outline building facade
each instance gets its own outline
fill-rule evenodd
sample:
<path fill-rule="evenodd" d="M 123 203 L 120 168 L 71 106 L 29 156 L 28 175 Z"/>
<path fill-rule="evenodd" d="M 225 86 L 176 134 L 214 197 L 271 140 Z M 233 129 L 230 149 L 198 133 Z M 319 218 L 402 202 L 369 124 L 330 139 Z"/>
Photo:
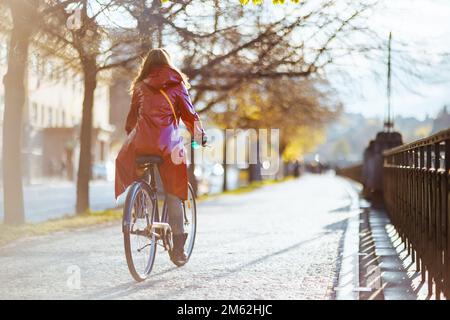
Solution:
<path fill-rule="evenodd" d="M 83 85 L 83 76 L 73 68 L 67 67 L 63 60 L 57 57 L 44 55 L 35 45 L 31 45 L 26 80 L 27 93 L 23 124 L 22 148 L 24 177 L 26 182 L 32 183 L 44 179 L 53 178 L 74 180 L 76 176 L 79 152 L 79 134 L 81 121 L 84 90 Z M 106 169 L 111 162 L 110 149 L 111 136 L 115 129 L 110 123 L 110 90 L 109 83 L 104 80 L 100 80 L 97 86 L 94 99 L 93 122 L 92 153 L 94 176 L 106 178 Z M 0 74 L 2 78 L 7 70 L 8 34 L 1 34 L 0 39 Z M 4 89 L 3 84 L 0 88 L 0 127 L 3 123 L 4 99 Z M 94 168 L 105 168 L 99 171 Z"/>

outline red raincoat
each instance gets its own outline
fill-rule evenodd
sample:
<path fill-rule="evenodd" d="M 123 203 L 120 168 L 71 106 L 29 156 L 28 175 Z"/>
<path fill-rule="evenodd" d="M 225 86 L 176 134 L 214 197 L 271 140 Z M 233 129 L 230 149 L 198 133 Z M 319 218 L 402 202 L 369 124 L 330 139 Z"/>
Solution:
<path fill-rule="evenodd" d="M 160 175 L 164 186 L 165 192 L 173 194 L 184 200 L 187 200 L 187 170 L 185 158 L 186 154 L 182 139 L 179 135 L 178 122 L 180 118 L 189 131 L 192 137 L 199 141 L 204 132 L 198 115 L 195 111 L 186 88 L 182 81 L 181 75 L 169 66 L 165 65 L 153 69 L 145 80 L 138 84 L 133 92 L 131 104 L 125 127 L 128 137 L 121 149 L 116 160 L 115 194 L 116 198 L 125 191 L 127 187 L 137 179 L 135 161 L 136 157 L 142 155 L 160 155 L 163 159 L 163 163 L 159 167 Z M 164 92 L 171 101 L 174 111 L 164 96 Z"/>

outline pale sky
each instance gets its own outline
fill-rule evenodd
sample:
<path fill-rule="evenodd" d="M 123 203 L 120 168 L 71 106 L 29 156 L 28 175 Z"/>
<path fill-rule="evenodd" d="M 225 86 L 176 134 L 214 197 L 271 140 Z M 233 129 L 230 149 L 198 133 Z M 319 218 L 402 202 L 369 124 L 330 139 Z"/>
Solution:
<path fill-rule="evenodd" d="M 446 104 L 450 106 L 450 63 L 444 63 L 449 59 L 450 55 L 445 58 L 438 54 L 445 51 L 450 53 L 450 0 L 384 0 L 380 7 L 373 15 L 371 19 L 371 28 L 379 31 L 388 37 L 389 31 L 393 31 L 394 43 L 399 40 L 408 43 L 409 50 L 416 59 L 428 59 L 433 65 L 425 71 L 427 75 L 425 80 L 410 79 L 405 77 L 406 86 L 418 94 L 413 93 L 400 84 L 397 80 L 393 82 L 393 106 L 395 114 L 423 118 L 427 115 L 434 116 Z M 373 73 L 367 71 L 372 67 L 370 61 L 361 61 L 352 76 L 357 83 L 357 90 L 344 88 L 341 81 L 331 78 L 347 111 L 362 113 L 365 115 L 382 117 L 385 113 L 386 99 L 386 87 L 385 70 L 380 69 L 381 77 L 377 78 Z M 393 64 L 394 70 L 399 67 Z"/>

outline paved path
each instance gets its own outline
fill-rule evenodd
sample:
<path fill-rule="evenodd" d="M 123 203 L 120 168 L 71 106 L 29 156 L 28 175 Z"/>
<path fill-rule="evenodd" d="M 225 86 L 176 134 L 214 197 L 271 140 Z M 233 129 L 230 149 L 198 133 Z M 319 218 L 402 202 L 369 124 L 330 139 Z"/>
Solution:
<path fill-rule="evenodd" d="M 120 224 L 23 240 L 0 249 L 0 263 L 2 270 L 0 277 L 0 299 L 18 298 L 83 299 L 291 299 L 328 299 L 334 297 L 333 288 L 336 284 L 340 260 L 340 249 L 352 199 L 349 192 L 350 186 L 345 180 L 331 176 L 307 175 L 300 179 L 265 187 L 248 194 L 224 196 L 201 203 L 199 207 L 199 228 L 196 246 L 191 260 L 184 268 L 175 268 L 170 262 L 165 252 L 159 251 L 152 276 L 144 283 L 136 284 L 129 275 L 124 256 Z M 80 289 L 73 285 L 73 271 L 80 274 Z"/>

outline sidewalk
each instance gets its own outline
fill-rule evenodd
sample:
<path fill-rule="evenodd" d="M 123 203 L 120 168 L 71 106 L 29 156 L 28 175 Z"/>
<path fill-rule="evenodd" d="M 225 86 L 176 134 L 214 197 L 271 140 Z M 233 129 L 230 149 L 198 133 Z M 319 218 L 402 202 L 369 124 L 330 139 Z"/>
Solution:
<path fill-rule="evenodd" d="M 44 236 L 20 240 L 0 248 L 0 263 L 2 270 L 0 277 L 0 299 L 22 298 L 31 299 L 190 299 L 198 300 L 219 299 L 247 300 L 252 299 L 333 299 L 340 261 L 342 241 L 349 215 L 353 215 L 353 201 L 346 190 L 350 185 L 345 179 L 328 175 L 306 175 L 300 178 L 265 186 L 248 193 L 230 194 L 211 198 L 198 203 L 198 229 L 194 252 L 188 264 L 182 268 L 175 268 L 163 250 L 158 250 L 153 272 L 148 280 L 137 285 L 129 274 L 124 253 L 120 221 L 99 227 L 51 234 Z M 68 281 L 74 270 L 78 270 L 79 287 L 68 286 Z"/>
<path fill-rule="evenodd" d="M 404 244 L 399 237 L 386 212 L 382 210 L 377 210 L 371 209 L 367 214 L 370 226 L 370 233 L 374 240 L 375 254 L 378 262 L 381 279 L 383 286 L 382 290 L 384 295 L 384 300 L 404 300 L 408 299 L 419 300 L 435 300 L 435 296 L 428 296 L 428 281 L 421 282 L 422 278 L 420 271 L 417 271 L 416 265 L 408 254 Z"/>
<path fill-rule="evenodd" d="M 415 265 L 407 254 L 404 246 L 397 234 L 386 212 L 382 210 L 372 208 L 365 200 L 361 200 L 359 213 L 350 218 L 347 227 L 338 287 L 336 289 L 336 299 L 341 300 L 425 300 L 434 299 L 434 297 L 429 297 L 427 291 L 427 282 L 421 282 L 421 274 L 415 269 Z"/>

